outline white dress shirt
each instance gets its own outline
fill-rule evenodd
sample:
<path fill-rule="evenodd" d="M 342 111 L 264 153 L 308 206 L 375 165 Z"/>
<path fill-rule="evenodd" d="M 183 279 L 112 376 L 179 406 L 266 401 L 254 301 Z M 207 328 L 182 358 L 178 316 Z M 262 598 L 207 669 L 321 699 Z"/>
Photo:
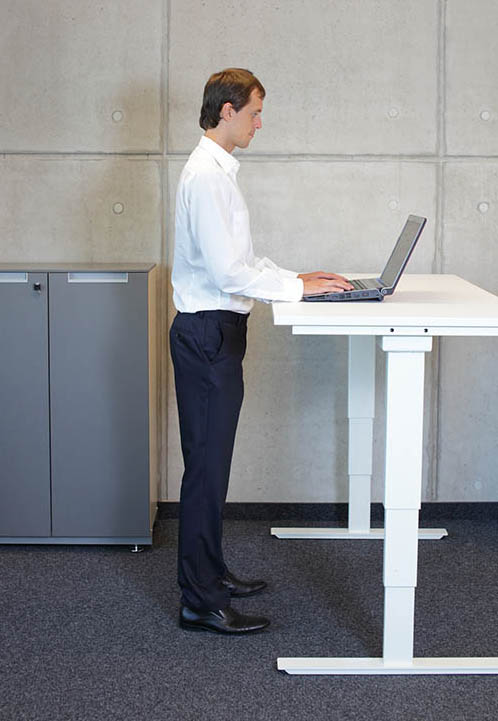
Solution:
<path fill-rule="evenodd" d="M 203 136 L 189 158 L 182 172 L 177 190 L 175 247 L 172 280 L 174 290 L 173 299 L 176 309 L 181 312 L 224 309 L 247 314 L 253 306 L 253 299 L 265 301 L 300 301 L 303 294 L 303 282 L 295 272 L 280 268 L 268 258 L 259 258 L 254 255 L 250 231 L 248 210 L 236 180 L 240 162 L 213 140 Z"/>

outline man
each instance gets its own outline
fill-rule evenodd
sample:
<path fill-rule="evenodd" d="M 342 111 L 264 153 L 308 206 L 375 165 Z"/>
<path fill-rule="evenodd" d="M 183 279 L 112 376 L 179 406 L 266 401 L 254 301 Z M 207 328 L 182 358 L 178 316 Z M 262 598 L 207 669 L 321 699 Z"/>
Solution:
<path fill-rule="evenodd" d="M 212 75 L 205 86 L 199 125 L 206 131 L 182 172 L 177 191 L 175 251 L 172 278 L 174 303 L 178 312 L 170 329 L 170 345 L 174 368 L 182 448 L 185 467 L 181 490 L 178 559 L 178 581 L 182 590 L 180 624 L 183 628 L 237 634 L 259 631 L 269 624 L 267 618 L 241 615 L 230 604 L 230 598 L 253 595 L 267 587 L 264 581 L 242 581 L 230 573 L 222 557 L 222 514 L 227 492 L 235 434 L 243 395 L 242 361 L 245 353 L 247 319 L 255 299 L 270 301 L 298 301 L 306 294 L 349 289 L 351 285 L 340 275 L 321 272 L 300 274 L 280 268 L 267 258 L 257 258 L 253 252 L 247 208 L 236 179 L 239 163 L 231 154 L 235 148 L 246 148 L 262 125 L 261 116 L 265 91 L 258 79 L 248 70 L 233 68 Z"/>

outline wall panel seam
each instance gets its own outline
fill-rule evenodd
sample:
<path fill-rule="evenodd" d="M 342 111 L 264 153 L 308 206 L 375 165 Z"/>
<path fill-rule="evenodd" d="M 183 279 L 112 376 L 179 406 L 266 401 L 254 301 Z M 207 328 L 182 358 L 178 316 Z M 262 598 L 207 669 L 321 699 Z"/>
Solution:
<path fill-rule="evenodd" d="M 434 272 L 438 273 L 442 272 L 442 261 L 444 234 L 444 161 L 446 149 L 446 0 L 439 0 L 438 9 L 438 42 L 437 65 L 437 84 L 438 92 L 437 107 L 438 111 L 437 124 L 437 152 L 439 159 L 436 182 L 436 222 L 434 268 Z M 439 495 L 439 446 L 440 432 L 439 428 L 440 406 L 440 369 L 441 345 L 442 339 L 438 339 L 432 358 L 432 369 L 435 380 L 433 393 L 431 399 L 431 426 L 433 430 L 430 435 L 431 450 L 430 455 L 430 477 L 428 487 L 429 500 L 437 500 Z"/>
<path fill-rule="evenodd" d="M 412 155 L 408 156 L 400 155 L 325 155 L 277 154 L 267 154 L 249 155 L 237 154 L 236 157 L 244 162 L 325 162 L 336 163 L 340 162 L 361 163 L 387 163 L 400 162 L 433 164 L 451 162 L 496 164 L 498 160 L 498 154 L 480 155 L 454 155 L 450 154 L 432 155 Z M 2 151 L 0 155 L 1 159 L 31 157 L 46 160 L 60 160 L 76 158 L 80 160 L 103 160 L 107 158 L 121 158 L 133 161 L 166 159 L 170 161 L 181 160 L 187 160 L 191 152 L 118 152 L 86 152 L 80 151 L 70 152 L 66 151 L 58 153 L 53 151 L 44 152 L 16 151 Z"/>

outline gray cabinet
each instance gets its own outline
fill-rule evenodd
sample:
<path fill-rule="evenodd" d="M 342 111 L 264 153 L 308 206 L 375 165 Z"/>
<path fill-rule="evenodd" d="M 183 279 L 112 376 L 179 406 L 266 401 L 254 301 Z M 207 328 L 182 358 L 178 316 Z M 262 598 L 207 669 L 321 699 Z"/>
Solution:
<path fill-rule="evenodd" d="M 0 543 L 151 543 L 151 531 L 157 506 L 156 380 L 155 303 L 155 266 L 113 266 L 101 264 L 90 266 L 27 267 L 0 264 Z"/>

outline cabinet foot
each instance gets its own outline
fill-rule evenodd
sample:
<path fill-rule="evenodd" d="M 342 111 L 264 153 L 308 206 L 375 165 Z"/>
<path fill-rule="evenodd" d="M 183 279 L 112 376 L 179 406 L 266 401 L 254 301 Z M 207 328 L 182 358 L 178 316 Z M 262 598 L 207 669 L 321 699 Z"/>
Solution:
<path fill-rule="evenodd" d="M 132 553 L 139 553 L 144 551 L 144 547 L 136 544 L 130 547 L 132 548 L 130 549 Z"/>

